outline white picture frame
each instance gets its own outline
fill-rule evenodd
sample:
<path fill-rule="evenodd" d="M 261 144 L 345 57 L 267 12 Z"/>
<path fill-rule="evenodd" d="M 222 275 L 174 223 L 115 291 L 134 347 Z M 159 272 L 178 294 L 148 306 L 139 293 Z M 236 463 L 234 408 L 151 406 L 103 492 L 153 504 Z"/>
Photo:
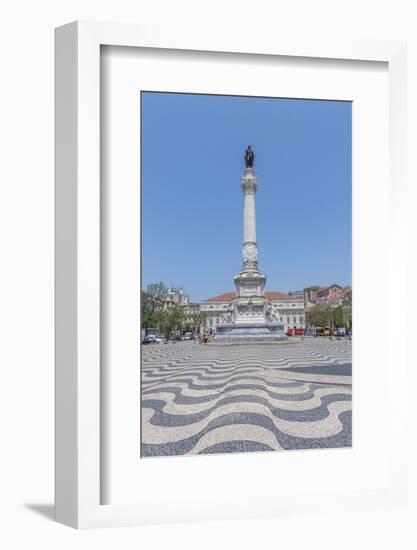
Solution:
<path fill-rule="evenodd" d="M 100 344 L 100 49 L 102 45 L 256 54 L 342 60 L 382 61 L 388 63 L 389 85 L 390 189 L 399 206 L 390 224 L 395 237 L 401 237 L 405 232 L 402 214 L 405 184 L 404 170 L 405 130 L 405 44 L 399 41 L 295 41 L 291 43 L 276 36 L 256 34 L 249 36 L 237 30 L 220 30 L 214 34 L 210 29 L 194 28 L 187 35 L 175 33 L 175 29 L 110 23 L 75 22 L 56 29 L 56 423 L 56 520 L 77 528 L 129 525 L 163 521 L 187 520 L 176 507 L 175 500 L 168 501 L 159 518 L 152 512 L 131 504 L 121 505 L 101 504 L 101 455 Z M 371 506 L 377 502 L 391 504 L 404 498 L 406 479 L 401 473 L 401 462 L 406 461 L 400 437 L 385 492 L 370 491 L 355 495 L 338 494 L 338 502 L 345 501 L 347 506 Z M 306 511 L 313 502 L 316 508 L 325 508 L 326 495 L 318 504 L 317 495 L 292 496 L 270 507 L 271 515 L 287 511 Z M 211 517 L 243 517 L 248 513 L 243 505 L 227 514 L 221 502 L 212 502 L 188 519 Z M 395 374 L 398 382 L 397 393 L 405 392 L 406 357 L 400 353 Z M 404 250 L 392 248 L 392 262 L 401 278 L 405 273 Z"/>

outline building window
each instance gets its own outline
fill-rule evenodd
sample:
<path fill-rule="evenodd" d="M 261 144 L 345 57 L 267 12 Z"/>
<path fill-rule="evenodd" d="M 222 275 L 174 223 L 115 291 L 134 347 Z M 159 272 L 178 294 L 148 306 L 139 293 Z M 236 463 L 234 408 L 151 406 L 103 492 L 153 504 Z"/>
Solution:
<path fill-rule="evenodd" d="M 294 324 L 296 324 L 297 320 L 296 322 L 296 316 L 294 316 L 293 319 Z"/>
<path fill-rule="evenodd" d="M 287 324 L 291 323 L 290 322 L 290 319 L 287 315 Z"/>

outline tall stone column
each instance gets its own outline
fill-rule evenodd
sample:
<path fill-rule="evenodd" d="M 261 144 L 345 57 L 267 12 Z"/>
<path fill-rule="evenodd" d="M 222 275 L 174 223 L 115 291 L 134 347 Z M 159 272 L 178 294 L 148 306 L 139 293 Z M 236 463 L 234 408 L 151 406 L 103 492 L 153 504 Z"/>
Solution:
<path fill-rule="evenodd" d="M 243 243 L 243 271 L 258 271 L 258 252 L 256 238 L 256 223 L 255 200 L 255 195 L 257 188 L 257 178 L 252 167 L 247 167 L 241 179 L 241 185 L 244 196 L 244 220 Z"/>
<path fill-rule="evenodd" d="M 246 167 L 241 178 L 241 186 L 244 194 L 243 255 L 243 265 L 241 273 L 233 278 L 236 289 L 236 296 L 231 305 L 232 310 L 228 312 L 227 322 L 217 325 L 216 342 L 267 342 L 283 340 L 287 338 L 284 333 L 284 325 L 271 321 L 268 308 L 268 302 L 264 293 L 264 288 L 266 281 L 266 276 L 258 271 L 258 252 L 256 234 L 255 196 L 257 189 L 257 178 L 253 169 L 254 159 L 254 152 L 249 145 L 245 153 L 245 163 Z"/>
<path fill-rule="evenodd" d="M 243 229 L 243 265 L 242 270 L 238 276 L 234 278 L 237 297 L 235 301 L 235 324 L 256 323 L 254 324 L 265 323 L 266 317 L 266 301 L 264 295 L 264 286 L 267 278 L 259 272 L 258 263 L 258 252 L 256 234 L 256 222 L 255 199 L 258 183 L 253 167 L 254 155 L 249 146 L 246 152 L 246 167 L 241 178 L 241 186 L 244 196 Z"/>

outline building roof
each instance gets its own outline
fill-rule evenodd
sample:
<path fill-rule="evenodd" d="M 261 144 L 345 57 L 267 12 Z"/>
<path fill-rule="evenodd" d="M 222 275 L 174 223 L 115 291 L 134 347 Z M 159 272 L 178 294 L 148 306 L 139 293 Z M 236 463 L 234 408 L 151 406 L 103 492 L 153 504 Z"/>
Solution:
<path fill-rule="evenodd" d="M 212 297 L 206 300 L 203 301 L 205 302 L 228 302 L 233 300 L 237 297 L 235 292 L 228 292 L 223 294 Z"/>
<path fill-rule="evenodd" d="M 266 291 L 265 294 L 266 299 L 271 300 L 297 300 L 297 297 L 293 295 L 292 296 L 281 292 L 275 291 Z M 236 292 L 228 292 L 223 294 L 212 297 L 204 301 L 205 303 L 210 302 L 230 302 L 236 298 Z"/>
<path fill-rule="evenodd" d="M 321 286 L 317 285 L 304 288 L 304 291 L 315 290 L 321 291 L 336 287 L 339 288 L 343 288 L 343 287 L 335 283 L 332 284 L 324 286 Z"/>
<path fill-rule="evenodd" d="M 297 296 L 293 294 L 291 295 L 277 291 L 266 291 L 265 293 L 265 297 L 270 300 L 293 300 L 297 298 Z"/>

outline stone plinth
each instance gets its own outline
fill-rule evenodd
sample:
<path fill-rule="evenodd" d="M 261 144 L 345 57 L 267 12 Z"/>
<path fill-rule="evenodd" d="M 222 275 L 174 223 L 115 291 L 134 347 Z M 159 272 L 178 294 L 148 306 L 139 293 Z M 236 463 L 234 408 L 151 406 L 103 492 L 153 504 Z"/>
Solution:
<path fill-rule="evenodd" d="M 235 282 L 237 299 L 234 302 L 234 320 L 236 324 L 259 323 L 266 323 L 266 300 L 264 296 L 264 286 L 266 281 L 266 277 L 258 272 L 248 272 L 242 271 L 240 275 L 235 277 L 234 282 Z"/>
<path fill-rule="evenodd" d="M 250 323 L 242 324 L 226 324 L 218 325 L 216 335 L 214 339 L 214 343 L 228 343 L 257 342 L 261 343 L 266 342 L 275 342 L 284 341 L 288 339 L 284 332 L 284 325 L 277 323 Z"/>

